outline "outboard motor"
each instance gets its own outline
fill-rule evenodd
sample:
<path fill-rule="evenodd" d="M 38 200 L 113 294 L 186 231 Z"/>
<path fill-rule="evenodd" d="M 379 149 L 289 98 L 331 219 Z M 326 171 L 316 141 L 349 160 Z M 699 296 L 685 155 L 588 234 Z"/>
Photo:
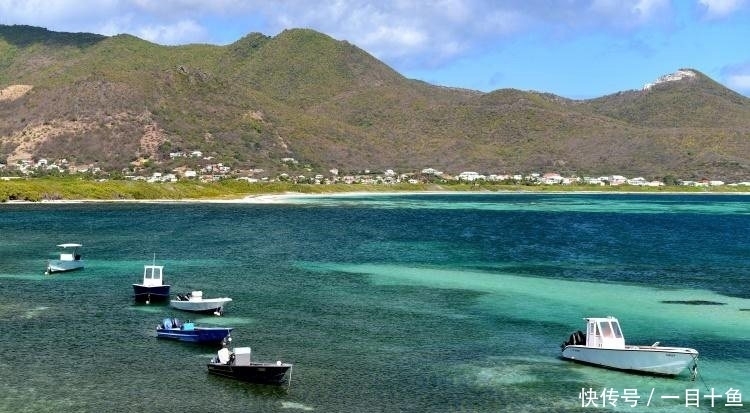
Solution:
<path fill-rule="evenodd" d="M 585 345 L 586 343 L 586 334 L 579 330 L 575 333 L 574 332 L 575 338 L 575 345 Z"/>
<path fill-rule="evenodd" d="M 570 335 L 569 339 L 561 345 L 561 349 L 564 349 L 566 346 L 571 345 L 585 345 L 586 341 L 586 334 L 579 330 Z"/>

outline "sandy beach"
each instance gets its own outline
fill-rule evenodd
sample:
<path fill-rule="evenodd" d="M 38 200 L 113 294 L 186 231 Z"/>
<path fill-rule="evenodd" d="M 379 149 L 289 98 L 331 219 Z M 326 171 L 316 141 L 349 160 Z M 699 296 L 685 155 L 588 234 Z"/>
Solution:
<path fill-rule="evenodd" d="M 104 199 L 42 200 L 38 201 L 16 200 L 8 200 L 4 204 L 67 204 L 94 203 L 205 203 L 228 204 L 281 204 L 288 203 L 294 200 L 324 198 L 347 198 L 383 196 L 444 195 L 487 195 L 494 194 L 501 195 L 505 194 L 572 195 L 600 194 L 627 195 L 661 195 L 665 196 L 674 195 L 750 195 L 750 192 L 731 192 L 709 191 L 702 192 L 688 191 L 678 191 L 658 192 L 589 190 L 575 191 L 501 190 L 493 191 L 489 190 L 467 191 L 435 190 L 427 190 L 423 191 L 355 191 L 314 193 L 292 192 L 260 194 L 252 194 L 234 198 L 193 198 L 171 199 Z"/>
<path fill-rule="evenodd" d="M 348 192 L 312 193 L 292 192 L 269 194 L 254 194 L 236 198 L 195 198 L 173 199 L 92 199 L 28 201 L 24 200 L 8 200 L 5 204 L 68 204 L 91 203 L 222 203 L 229 204 L 236 203 L 271 204 L 284 203 L 291 199 L 318 198 L 327 198 L 334 197 L 339 198 L 369 196 L 397 196 L 420 195 L 442 195 L 459 194 L 466 195 L 477 194 L 506 193 L 506 192 L 485 191 L 477 192 L 451 191 L 392 191 L 388 192 L 376 191 L 370 192 L 364 191 Z M 518 193 L 509 191 L 508 193 Z"/>

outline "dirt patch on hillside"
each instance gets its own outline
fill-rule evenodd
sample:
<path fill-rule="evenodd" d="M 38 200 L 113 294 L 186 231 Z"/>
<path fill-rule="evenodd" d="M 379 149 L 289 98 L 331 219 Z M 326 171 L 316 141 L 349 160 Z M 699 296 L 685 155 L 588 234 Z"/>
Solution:
<path fill-rule="evenodd" d="M 52 138 L 68 133 L 80 134 L 90 129 L 94 126 L 93 122 L 56 120 L 39 125 L 28 125 L 23 129 L 8 137 L 3 137 L 6 141 L 19 144 L 9 156 L 6 161 L 10 164 L 14 163 L 19 160 L 30 159 L 33 155 L 35 148 L 40 144 Z"/>
<path fill-rule="evenodd" d="M 155 158 L 158 152 L 159 146 L 166 141 L 166 134 L 164 130 L 159 127 L 156 123 L 146 124 L 139 142 L 139 147 L 140 155 L 145 158 L 151 157 Z"/>
<path fill-rule="evenodd" d="M 30 85 L 23 85 L 19 84 L 17 85 L 11 85 L 3 89 L 0 89 L 0 102 L 5 101 L 12 101 L 17 99 L 23 96 L 31 90 L 34 87 Z"/>

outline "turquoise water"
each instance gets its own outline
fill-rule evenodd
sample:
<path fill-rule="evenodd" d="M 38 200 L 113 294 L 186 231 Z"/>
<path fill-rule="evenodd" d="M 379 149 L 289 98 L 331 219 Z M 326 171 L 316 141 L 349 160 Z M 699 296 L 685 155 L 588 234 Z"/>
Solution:
<path fill-rule="evenodd" d="M 218 411 L 225 412 L 442 412 L 597 411 L 745 411 L 750 400 L 750 197 L 723 195 L 527 194 L 427 194 L 419 195 L 361 195 L 268 199 L 269 203 L 59 204 L 0 204 L 0 353 L 0 412 Z M 694 347 L 701 352 L 698 379 L 642 376 L 574 364 L 559 359 L 559 344 L 582 325 L 582 317 L 617 315 L 629 343 Z M 216 349 L 155 339 L 154 326 L 168 314 L 200 323 L 234 327 L 235 345 L 250 345 L 257 360 L 294 362 L 291 385 L 282 387 L 254 385 L 206 375 L 205 363 Z M 225 317 L 192 316 L 157 305 L 134 305 L 131 284 L 140 281 L 144 265 L 155 255 L 175 293 L 201 288 L 206 296 L 232 296 Z M 56 243 L 81 242 L 87 267 L 81 272 L 44 276 L 45 260 L 57 253 Z M 581 407 L 581 389 L 636 390 L 642 399 L 634 408 L 620 399 L 616 406 Z M 735 388 L 743 397 L 744 407 L 725 406 L 727 399 L 717 399 L 714 410 L 703 397 L 712 389 L 719 395 Z M 699 391 L 700 405 L 685 407 L 686 391 Z"/>

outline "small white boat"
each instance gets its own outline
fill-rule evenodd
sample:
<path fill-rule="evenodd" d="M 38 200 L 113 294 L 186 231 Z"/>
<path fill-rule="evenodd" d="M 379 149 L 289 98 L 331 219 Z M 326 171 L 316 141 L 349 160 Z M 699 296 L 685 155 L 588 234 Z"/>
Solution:
<path fill-rule="evenodd" d="M 227 297 L 217 298 L 203 298 L 203 294 L 202 291 L 192 291 L 191 293 L 185 294 L 178 294 L 175 299 L 170 300 L 170 306 L 180 310 L 219 315 L 223 314 L 225 304 L 232 301 L 232 299 Z"/>
<path fill-rule="evenodd" d="M 651 345 L 627 345 L 618 320 L 613 317 L 609 316 L 604 318 L 586 318 L 586 333 L 579 331 L 573 333 L 568 340 L 561 345 L 562 351 L 562 358 L 582 363 L 620 370 L 661 375 L 678 375 L 688 368 L 694 378 L 697 370 L 698 351 L 692 348 L 674 347 L 661 347 L 658 342 Z"/>
<path fill-rule="evenodd" d="M 48 260 L 47 267 L 45 274 L 50 274 L 56 272 L 72 271 L 84 268 L 84 262 L 78 252 L 78 248 L 82 247 L 82 244 L 70 243 L 56 245 L 64 250 L 59 254 L 59 259 L 53 260 Z"/>

